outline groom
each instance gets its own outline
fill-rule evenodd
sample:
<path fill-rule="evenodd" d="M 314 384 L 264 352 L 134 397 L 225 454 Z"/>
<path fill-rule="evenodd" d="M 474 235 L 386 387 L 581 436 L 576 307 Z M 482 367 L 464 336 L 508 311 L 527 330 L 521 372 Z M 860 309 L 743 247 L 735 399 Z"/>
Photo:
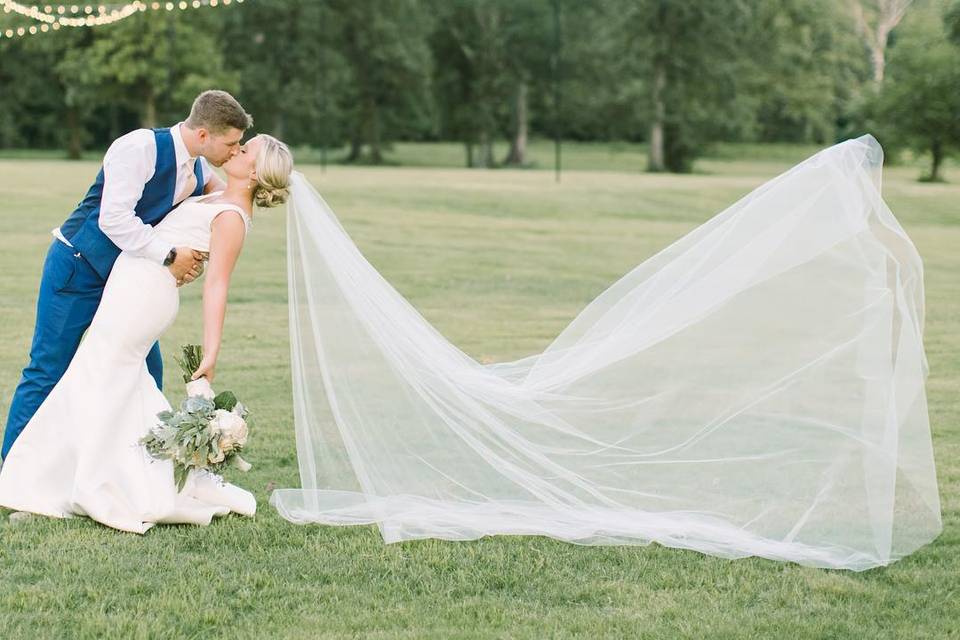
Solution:
<path fill-rule="evenodd" d="M 5 458 L 19 434 L 65 372 L 97 310 L 107 278 L 121 250 L 167 265 L 179 285 L 192 281 L 202 272 L 202 255 L 188 247 L 172 247 L 157 236 L 154 227 L 177 205 L 188 197 L 223 189 L 225 185 L 208 166 L 219 166 L 238 152 L 244 131 L 252 125 L 252 119 L 229 93 L 210 89 L 197 96 L 187 120 L 166 129 L 137 129 L 115 140 L 105 154 L 101 170 L 83 200 L 61 226 L 51 231 L 55 237 L 45 259 L 40 285 L 35 328 L 28 366 L 24 369 L 9 410 L 0 457 Z M 158 343 L 154 344 L 145 361 L 150 373 L 162 389 L 162 362 Z"/>

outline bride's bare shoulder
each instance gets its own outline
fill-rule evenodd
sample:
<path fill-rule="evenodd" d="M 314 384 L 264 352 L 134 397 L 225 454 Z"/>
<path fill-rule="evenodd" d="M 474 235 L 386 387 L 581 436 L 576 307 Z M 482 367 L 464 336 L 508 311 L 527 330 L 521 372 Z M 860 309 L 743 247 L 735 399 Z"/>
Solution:
<path fill-rule="evenodd" d="M 252 214 L 249 203 L 246 203 L 234 198 L 225 198 L 219 194 L 211 194 L 211 196 L 207 199 L 199 201 L 203 204 L 206 204 L 214 206 L 219 205 L 225 205 L 229 208 L 236 207 L 242 210 L 247 216 L 251 216 Z"/>

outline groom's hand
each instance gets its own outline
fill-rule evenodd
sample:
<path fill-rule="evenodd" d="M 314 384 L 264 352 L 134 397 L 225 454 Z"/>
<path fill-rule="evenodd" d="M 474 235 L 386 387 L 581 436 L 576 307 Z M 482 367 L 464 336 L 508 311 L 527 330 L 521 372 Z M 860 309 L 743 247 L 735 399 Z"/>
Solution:
<path fill-rule="evenodd" d="M 198 277 L 202 271 L 202 261 L 203 255 L 198 251 L 194 250 L 189 247 L 176 247 L 176 259 L 168 268 L 176 280 L 178 286 L 191 282 Z"/>
<path fill-rule="evenodd" d="M 194 265 L 190 271 L 183 277 L 183 284 L 189 283 L 200 277 L 204 271 L 205 255 L 199 251 L 193 250 L 195 261 Z"/>

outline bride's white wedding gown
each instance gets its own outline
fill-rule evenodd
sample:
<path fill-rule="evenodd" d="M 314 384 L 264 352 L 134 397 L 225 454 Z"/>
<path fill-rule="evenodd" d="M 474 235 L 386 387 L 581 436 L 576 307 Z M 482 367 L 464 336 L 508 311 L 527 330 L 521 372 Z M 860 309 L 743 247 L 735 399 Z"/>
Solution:
<path fill-rule="evenodd" d="M 179 290 L 170 270 L 149 260 L 121 253 L 108 279 L 97 313 L 69 368 L 15 442 L 0 471 L 0 506 L 56 517 L 87 516 L 113 528 L 142 534 L 157 523 L 209 524 L 212 518 L 232 512 L 253 516 L 257 502 L 252 494 L 207 472 L 191 472 L 182 491 L 177 493 L 171 460 L 154 460 L 138 442 L 157 422 L 157 414 L 171 407 L 146 369 L 145 358 L 152 345 L 174 321 L 179 308 Z M 240 207 L 206 202 L 212 195 L 187 199 L 155 227 L 160 238 L 173 244 L 208 252 L 212 220 L 221 212 L 232 209 L 242 216 L 249 232 L 250 220 Z"/>

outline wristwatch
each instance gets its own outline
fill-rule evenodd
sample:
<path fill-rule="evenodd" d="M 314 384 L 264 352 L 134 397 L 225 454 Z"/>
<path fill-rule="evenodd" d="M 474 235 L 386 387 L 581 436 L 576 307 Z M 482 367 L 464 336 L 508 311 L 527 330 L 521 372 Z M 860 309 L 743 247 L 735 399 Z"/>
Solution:
<path fill-rule="evenodd" d="M 170 266 L 175 261 L 177 254 L 176 248 L 172 248 L 165 258 L 163 262 L 163 266 Z"/>

